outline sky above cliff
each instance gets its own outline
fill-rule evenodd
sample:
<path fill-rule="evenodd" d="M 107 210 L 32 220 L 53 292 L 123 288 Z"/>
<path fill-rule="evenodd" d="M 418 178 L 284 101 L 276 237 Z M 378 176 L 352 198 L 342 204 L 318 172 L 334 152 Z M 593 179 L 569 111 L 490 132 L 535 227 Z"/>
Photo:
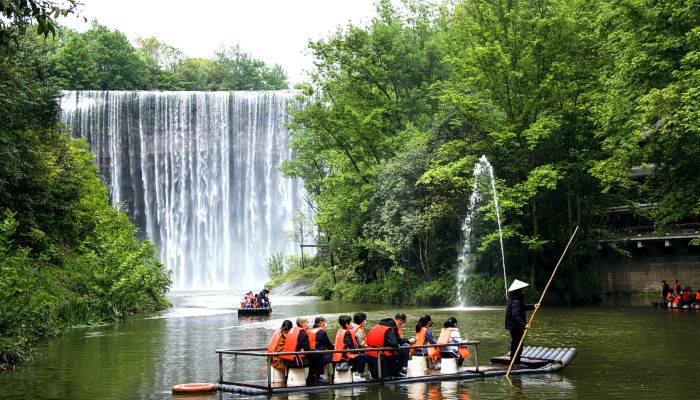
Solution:
<path fill-rule="evenodd" d="M 312 58 L 306 49 L 308 41 L 328 37 L 339 26 L 346 27 L 349 21 L 356 25 L 363 25 L 371 20 L 375 13 L 374 0 L 199 0 L 195 2 L 178 0 L 80 0 L 83 4 L 81 15 L 89 21 L 72 17 L 61 19 L 61 23 L 79 31 L 89 30 L 91 20 L 96 19 L 99 23 L 122 32 L 132 41 L 137 37 L 154 37 L 181 50 L 188 57 L 211 58 L 217 50 L 239 44 L 242 50 L 255 58 L 265 61 L 268 65 L 279 64 L 283 66 L 292 84 L 304 79 L 304 71 L 312 68 Z"/>

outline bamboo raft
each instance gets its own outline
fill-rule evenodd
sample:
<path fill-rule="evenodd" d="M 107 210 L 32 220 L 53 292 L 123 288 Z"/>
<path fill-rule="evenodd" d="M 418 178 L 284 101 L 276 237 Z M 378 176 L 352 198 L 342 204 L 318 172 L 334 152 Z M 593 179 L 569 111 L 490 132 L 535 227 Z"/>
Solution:
<path fill-rule="evenodd" d="M 368 387 L 386 385 L 472 380 L 506 375 L 510 358 L 506 356 L 492 358 L 490 365 L 479 365 L 478 341 L 468 341 L 460 343 L 472 348 L 473 365 L 459 368 L 455 373 L 429 369 L 411 372 L 411 361 L 409 361 L 409 376 L 400 378 L 396 377 L 383 378 L 381 371 L 381 355 L 379 351 L 379 379 L 373 379 L 361 382 L 353 382 L 333 383 L 334 375 L 330 375 L 328 384 L 309 386 L 287 386 L 286 380 L 273 379 L 273 372 L 270 362 L 272 356 L 304 354 L 318 354 L 360 352 L 367 349 L 339 350 L 320 350 L 305 352 L 289 352 L 267 353 L 265 348 L 238 349 L 225 349 L 215 350 L 219 358 L 219 381 L 215 385 L 217 390 L 248 395 L 264 395 L 299 392 L 316 392 L 357 387 Z M 545 374 L 561 371 L 576 357 L 576 348 L 524 347 L 520 362 L 528 367 L 510 371 L 510 375 Z M 266 380 L 241 381 L 230 380 L 224 376 L 224 357 L 238 357 L 242 356 L 265 357 L 267 361 L 266 366 L 267 376 Z M 426 346 L 406 346 L 401 349 L 424 348 Z M 456 344 L 444 344 L 433 347 L 448 347 Z M 375 350 L 396 350 L 392 348 L 380 348 Z"/>

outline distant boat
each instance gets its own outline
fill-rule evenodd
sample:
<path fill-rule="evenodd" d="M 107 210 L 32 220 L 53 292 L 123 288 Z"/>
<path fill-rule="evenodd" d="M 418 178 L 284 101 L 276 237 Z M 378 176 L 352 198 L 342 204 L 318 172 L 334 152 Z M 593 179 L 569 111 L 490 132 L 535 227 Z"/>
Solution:
<path fill-rule="evenodd" d="M 251 315 L 268 315 L 272 312 L 272 307 L 268 307 L 266 308 L 240 308 L 236 311 L 238 311 L 238 316 Z"/>

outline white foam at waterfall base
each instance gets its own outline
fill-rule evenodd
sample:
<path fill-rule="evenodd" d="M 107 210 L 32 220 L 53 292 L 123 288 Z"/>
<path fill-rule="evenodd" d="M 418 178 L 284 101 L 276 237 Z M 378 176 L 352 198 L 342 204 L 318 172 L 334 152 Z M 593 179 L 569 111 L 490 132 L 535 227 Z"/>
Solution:
<path fill-rule="evenodd" d="M 285 239 L 285 233 L 292 229 L 291 216 L 296 209 L 311 213 L 304 201 L 304 190 L 301 181 L 283 178 L 278 171 L 281 162 L 293 156 L 287 145 L 288 135 L 285 126 L 289 119 L 287 108 L 295 95 L 294 91 L 236 92 L 130 92 L 108 91 L 64 91 L 62 101 L 62 120 L 76 135 L 87 139 L 103 177 L 109 186 L 112 202 L 124 207 L 137 226 L 159 249 L 161 261 L 173 272 L 173 289 L 180 290 L 236 288 L 258 290 L 267 279 L 264 267 L 268 256 L 277 253 L 297 253 L 297 247 Z"/>

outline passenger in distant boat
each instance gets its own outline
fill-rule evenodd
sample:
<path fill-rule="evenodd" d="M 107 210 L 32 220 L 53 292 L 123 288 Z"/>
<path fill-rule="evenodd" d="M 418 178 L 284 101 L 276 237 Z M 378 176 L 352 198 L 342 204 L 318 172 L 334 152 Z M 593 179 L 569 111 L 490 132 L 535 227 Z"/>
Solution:
<path fill-rule="evenodd" d="M 526 367 L 520 364 L 520 358 L 522 351 L 523 344 L 516 355 L 516 351 L 526 329 L 530 329 L 526 321 L 525 316 L 525 311 L 533 310 L 539 307 L 539 304 L 525 304 L 522 290 L 530 284 L 515 279 L 508 290 L 509 294 L 509 298 L 506 309 L 505 322 L 505 329 L 510 330 L 511 340 L 511 348 L 510 352 L 511 358 L 515 360 L 515 364 L 519 367 Z"/>
<path fill-rule="evenodd" d="M 275 331 L 268 345 L 267 352 L 272 353 L 280 352 L 284 349 L 288 333 L 292 329 L 293 325 L 290 320 L 284 320 L 280 328 Z M 280 356 L 273 356 L 271 360 L 271 367 L 279 369 L 284 369 L 284 364 Z"/>
<path fill-rule="evenodd" d="M 334 350 L 334 346 L 329 339 L 326 331 L 327 323 L 324 317 L 319 316 L 315 318 L 313 327 L 307 330 L 311 348 L 317 350 Z M 323 373 L 325 365 L 331 363 L 332 359 L 332 354 L 327 354 L 319 355 L 309 355 L 309 375 L 308 379 L 310 384 L 319 383 L 329 383 L 321 377 Z"/>
<path fill-rule="evenodd" d="M 298 317 L 296 321 L 296 326 L 291 329 L 288 333 L 286 339 L 282 352 L 310 351 L 311 348 L 308 335 L 306 331 L 306 325 L 308 321 L 305 317 Z M 305 355 L 284 355 L 280 356 L 284 361 L 285 366 L 292 368 L 302 368 L 308 366 L 309 362 Z"/>
<path fill-rule="evenodd" d="M 425 315 L 420 317 L 415 329 L 416 332 L 415 337 L 416 338 L 415 345 L 418 346 L 426 344 L 436 344 L 437 342 L 434 337 L 431 330 L 432 322 L 430 315 Z M 416 356 L 428 356 L 429 352 L 428 347 L 423 348 L 417 348 L 414 352 Z"/>
<path fill-rule="evenodd" d="M 371 375 L 375 379 L 379 379 L 378 368 L 378 352 L 368 349 L 375 348 L 390 347 L 395 350 L 382 350 L 381 362 L 382 360 L 381 370 L 383 376 L 406 377 L 406 374 L 401 372 L 401 362 L 403 358 L 402 353 L 404 352 L 408 353 L 407 349 L 400 349 L 400 345 L 402 341 L 398 334 L 398 327 L 394 318 L 386 318 L 379 321 L 378 325 L 372 328 L 368 333 L 366 337 L 368 363 Z M 408 343 L 416 342 L 414 338 L 411 338 Z"/>
<path fill-rule="evenodd" d="M 354 314 L 353 319 L 352 330 L 355 335 L 356 340 L 359 348 L 363 348 L 367 347 L 365 340 L 365 333 L 364 329 L 366 324 L 367 315 L 362 312 L 358 312 Z"/>
<path fill-rule="evenodd" d="M 675 294 L 675 292 L 672 296 L 672 300 L 671 301 L 675 308 L 676 307 L 680 307 L 680 301 L 681 297 L 679 294 Z"/>
<path fill-rule="evenodd" d="M 673 301 L 674 295 L 672 291 L 669 291 L 666 296 L 665 301 L 666 299 L 666 305 L 667 307 L 671 307 Z"/>
<path fill-rule="evenodd" d="M 679 280 L 675 280 L 675 283 L 673 288 L 675 293 L 679 295 L 681 294 L 681 286 L 679 282 Z"/>
<path fill-rule="evenodd" d="M 249 292 L 245 294 L 243 302 L 241 303 L 241 307 L 244 308 L 252 308 L 252 291 L 249 291 Z"/>
<path fill-rule="evenodd" d="M 700 304 L 700 289 L 696 292 L 695 297 L 695 302 L 696 304 Z"/>
<path fill-rule="evenodd" d="M 687 287 L 682 291 L 681 296 L 681 307 L 685 306 L 686 305 L 690 306 L 692 302 L 692 297 L 690 293 L 690 289 L 691 288 Z"/>
<path fill-rule="evenodd" d="M 663 285 L 662 290 L 662 299 L 665 300 L 667 299 L 667 296 L 670 290 L 670 288 L 668 284 L 665 280 L 662 280 Z"/>
<path fill-rule="evenodd" d="M 397 325 L 398 335 L 398 339 L 400 346 L 405 347 L 410 345 L 415 342 L 415 338 L 408 340 L 403 338 L 403 329 L 406 324 L 406 314 L 402 313 L 396 313 L 394 318 Z M 400 370 L 402 374 L 407 374 L 407 367 L 410 351 L 407 349 L 399 349 L 400 360 L 401 370 Z"/>
<path fill-rule="evenodd" d="M 446 321 L 439 337 L 437 341 L 438 344 L 448 344 L 453 343 L 458 344 L 463 341 L 458 327 L 457 328 L 458 322 L 455 317 L 449 317 Z M 440 356 L 443 358 L 457 358 L 457 365 L 461 367 L 465 358 L 470 358 L 471 356 L 466 346 L 449 346 L 440 348 Z"/>
<path fill-rule="evenodd" d="M 259 304 L 260 308 L 268 308 L 270 304 L 268 295 L 270 290 L 264 289 L 258 294 Z"/>
<path fill-rule="evenodd" d="M 352 367 L 353 381 L 358 382 L 364 381 L 364 378 L 359 375 L 365 372 L 364 370 L 367 359 L 367 355 L 359 352 L 353 352 L 351 353 L 334 353 L 332 359 L 338 370 L 338 365 L 346 362 Z M 338 318 L 340 328 L 336 333 L 335 346 L 335 350 L 355 349 L 359 348 L 351 326 L 351 316 L 343 315 Z"/>

